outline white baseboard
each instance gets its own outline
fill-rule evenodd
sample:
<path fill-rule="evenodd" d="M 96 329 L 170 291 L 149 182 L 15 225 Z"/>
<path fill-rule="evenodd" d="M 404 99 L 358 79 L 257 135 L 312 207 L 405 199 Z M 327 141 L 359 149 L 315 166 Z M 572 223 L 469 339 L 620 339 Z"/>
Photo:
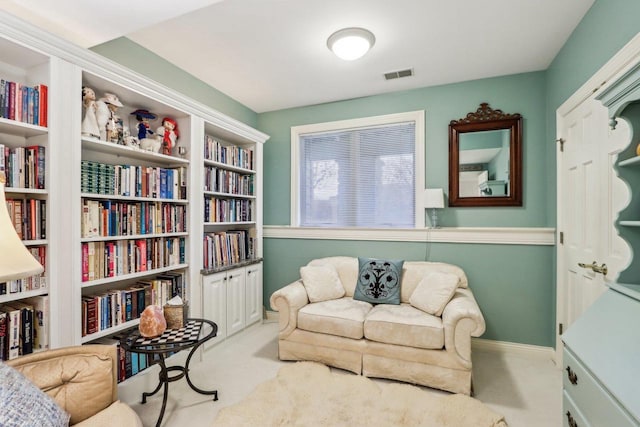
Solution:
<path fill-rule="evenodd" d="M 472 349 L 491 351 L 506 354 L 515 354 L 532 357 L 545 358 L 553 361 L 555 353 L 553 347 L 548 347 L 525 344 L 500 341 L 477 338 L 472 338 Z M 271 310 L 265 310 L 266 321 L 278 321 L 279 313 Z"/>
<path fill-rule="evenodd" d="M 525 344 L 500 341 L 490 340 L 478 338 L 472 338 L 472 349 L 490 351 L 507 354 L 517 354 L 525 356 L 538 357 L 553 360 L 555 353 L 553 347 L 548 347 Z"/>

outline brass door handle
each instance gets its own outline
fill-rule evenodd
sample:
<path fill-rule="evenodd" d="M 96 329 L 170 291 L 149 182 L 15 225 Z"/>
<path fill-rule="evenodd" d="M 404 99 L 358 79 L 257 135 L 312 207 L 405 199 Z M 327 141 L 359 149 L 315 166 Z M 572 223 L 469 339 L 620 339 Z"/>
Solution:
<path fill-rule="evenodd" d="M 590 269 L 594 271 L 596 273 L 600 273 L 606 276 L 608 271 L 607 265 L 603 263 L 601 266 L 598 266 L 596 261 L 593 261 L 591 264 L 579 263 L 578 264 L 579 267 Z"/>

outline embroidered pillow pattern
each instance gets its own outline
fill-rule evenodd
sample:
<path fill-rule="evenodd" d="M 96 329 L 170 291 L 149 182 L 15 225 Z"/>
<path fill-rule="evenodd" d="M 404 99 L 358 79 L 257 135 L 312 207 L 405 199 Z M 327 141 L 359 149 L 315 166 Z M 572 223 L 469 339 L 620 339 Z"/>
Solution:
<path fill-rule="evenodd" d="M 400 304 L 400 295 L 403 260 L 390 260 L 366 258 L 358 258 L 359 266 L 358 280 L 354 294 L 354 299 L 364 301 L 375 304 Z"/>

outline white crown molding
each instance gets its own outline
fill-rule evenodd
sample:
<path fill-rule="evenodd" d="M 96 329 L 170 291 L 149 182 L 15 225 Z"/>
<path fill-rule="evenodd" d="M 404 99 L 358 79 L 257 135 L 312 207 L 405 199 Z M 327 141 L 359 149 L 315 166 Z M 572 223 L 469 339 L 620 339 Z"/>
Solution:
<path fill-rule="evenodd" d="M 556 117 L 561 117 L 565 116 L 585 100 L 593 96 L 609 86 L 618 79 L 614 77 L 621 75 L 629 70 L 637 61 L 640 56 L 640 33 L 638 33 L 619 51 L 590 78 L 571 96 L 559 107 L 556 113 Z"/>
<path fill-rule="evenodd" d="M 166 104 L 188 113 L 196 115 L 216 126 L 254 142 L 263 143 L 267 140 L 269 136 L 241 122 L 211 108 L 155 81 L 145 76 L 127 68 L 92 51 L 83 48 L 24 21 L 19 18 L 4 11 L 0 10 L 0 32 L 5 37 L 19 44 L 25 45 L 46 55 L 55 56 L 74 64 L 86 70 L 126 87 L 144 94 Z"/>
<path fill-rule="evenodd" d="M 391 229 L 343 228 L 337 229 L 264 225 L 264 238 L 298 239 L 339 240 L 387 241 L 422 242 L 451 243 L 500 244 L 529 245 L 555 245 L 555 228 L 541 227 L 537 228 L 529 227 L 512 228 L 506 227 L 467 227 L 451 228 Z"/>

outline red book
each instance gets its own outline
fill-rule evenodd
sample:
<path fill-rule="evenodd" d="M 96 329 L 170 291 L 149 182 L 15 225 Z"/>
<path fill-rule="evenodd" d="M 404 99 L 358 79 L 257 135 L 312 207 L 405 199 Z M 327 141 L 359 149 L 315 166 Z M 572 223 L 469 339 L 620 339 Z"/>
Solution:
<path fill-rule="evenodd" d="M 85 282 L 89 280 L 89 267 L 88 244 L 86 243 L 82 243 L 82 282 Z"/>
<path fill-rule="evenodd" d="M 47 127 L 48 125 L 47 115 L 48 113 L 48 88 L 45 84 L 41 84 L 36 86 L 39 93 L 39 102 L 37 106 L 38 110 L 38 121 L 40 126 Z"/>
<path fill-rule="evenodd" d="M 147 271 L 147 253 L 146 240 L 142 239 L 140 240 L 136 240 L 136 244 L 138 251 L 139 256 L 138 259 L 138 271 Z"/>
<path fill-rule="evenodd" d="M 9 86 L 9 93 L 8 112 L 7 118 L 11 120 L 15 120 L 16 114 L 15 116 L 16 100 L 16 83 L 14 82 L 6 82 Z"/>

